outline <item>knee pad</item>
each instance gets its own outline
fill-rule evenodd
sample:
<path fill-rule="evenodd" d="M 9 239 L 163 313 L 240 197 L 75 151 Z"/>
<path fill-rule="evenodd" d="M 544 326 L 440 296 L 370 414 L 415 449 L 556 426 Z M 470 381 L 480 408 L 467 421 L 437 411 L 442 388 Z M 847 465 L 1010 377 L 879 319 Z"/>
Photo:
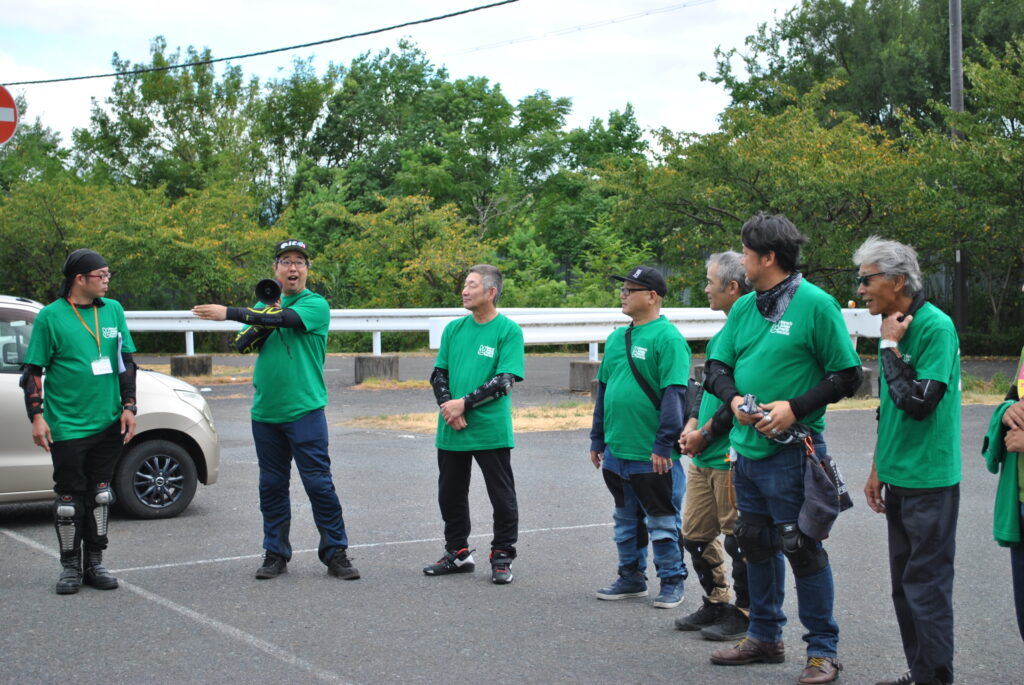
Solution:
<path fill-rule="evenodd" d="M 761 563 L 769 561 L 780 549 L 779 536 L 770 516 L 740 512 L 734 534 L 745 560 L 751 563 Z"/>
<path fill-rule="evenodd" d="M 828 553 L 812 539 L 802 533 L 795 522 L 778 525 L 782 544 L 782 551 L 790 563 L 795 577 L 802 577 L 813 575 L 828 566 Z"/>
<path fill-rule="evenodd" d="M 733 587 L 736 597 L 736 606 L 743 608 L 748 608 L 750 604 L 746 562 L 743 558 L 739 543 L 734 534 L 726 534 L 724 546 L 732 561 L 732 571 Z"/>
<path fill-rule="evenodd" d="M 57 494 L 54 503 L 54 517 L 60 552 L 73 552 L 78 548 L 81 535 L 79 527 L 79 522 L 83 512 L 82 504 L 78 495 L 66 494 Z"/>
<path fill-rule="evenodd" d="M 680 537 L 681 545 L 690 555 L 699 582 L 707 595 L 711 595 L 717 587 L 713 578 L 713 570 L 716 566 L 709 563 L 703 556 L 709 542 L 695 541 Z"/>
<path fill-rule="evenodd" d="M 86 499 L 87 507 L 91 512 L 96 534 L 104 537 L 107 533 L 109 510 L 110 504 L 114 503 L 114 494 L 109 482 L 97 482 L 90 490 Z"/>

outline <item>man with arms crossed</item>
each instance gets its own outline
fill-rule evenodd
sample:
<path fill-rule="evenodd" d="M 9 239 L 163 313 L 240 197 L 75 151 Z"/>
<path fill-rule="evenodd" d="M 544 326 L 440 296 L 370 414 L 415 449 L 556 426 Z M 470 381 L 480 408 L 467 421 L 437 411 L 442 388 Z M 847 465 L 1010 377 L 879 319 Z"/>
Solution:
<path fill-rule="evenodd" d="M 595 468 L 600 468 L 606 485 L 613 497 L 614 538 L 618 555 L 618 579 L 596 592 L 597 599 L 610 600 L 647 596 L 646 565 L 648 534 L 661 587 L 652 605 L 657 608 L 673 608 L 682 603 L 686 571 L 679 542 L 680 512 L 686 484 L 685 472 L 673 448 L 684 423 L 687 380 L 690 363 L 690 348 L 679 331 L 659 310 L 668 287 L 660 273 L 651 267 L 637 266 L 626 276 L 611 277 L 624 283 L 620 290 L 621 311 L 632 319 L 629 326 L 617 328 L 609 335 L 600 367 L 591 434 L 590 457 Z"/>
<path fill-rule="evenodd" d="M 675 620 L 677 630 L 699 631 L 705 639 L 722 641 L 739 640 L 745 635 L 748 623 L 749 599 L 745 565 L 734 533 L 736 510 L 731 482 L 728 432 L 732 426 L 732 412 L 712 393 L 704 393 L 700 385 L 691 384 L 692 392 L 688 399 L 691 416 L 680 438 L 682 452 L 693 457 L 687 471 L 687 488 L 683 512 L 682 545 L 690 553 L 692 565 L 705 592 L 702 606 L 695 612 Z M 707 285 L 705 289 L 711 310 L 728 314 L 739 297 L 750 291 L 739 253 L 725 252 L 711 255 L 707 262 Z M 725 571 L 723 544 L 717 539 L 721 533 L 725 536 L 724 548 L 731 557 L 736 604 L 730 604 L 729 584 Z M 711 355 L 720 332 L 707 343 L 707 357 Z"/>
<path fill-rule="evenodd" d="M 475 564 L 468 542 L 471 526 L 468 497 L 473 459 L 479 464 L 493 509 L 493 534 L 490 557 L 493 584 L 512 583 L 511 561 L 517 557 L 518 508 L 510 452 L 514 446 L 510 393 L 514 383 L 524 379 L 524 345 L 522 331 L 517 324 L 497 311 L 496 304 L 502 292 L 503 279 L 499 269 L 482 263 L 470 268 L 462 293 L 463 306 L 472 313 L 445 326 L 431 379 L 431 383 L 440 409 L 436 439 L 438 466 L 438 500 L 445 527 L 445 552 L 438 561 L 423 568 L 424 575 L 435 576 L 473 572 Z"/>
<path fill-rule="evenodd" d="M 318 555 L 330 575 L 347 581 L 361 577 L 347 556 L 348 539 L 341 507 L 332 478 L 325 411 L 328 397 L 323 372 L 331 313 L 326 299 L 306 288 L 310 262 L 308 245 L 300 240 L 286 240 L 274 246 L 274 276 L 282 285 L 280 303 L 265 302 L 260 310 L 211 304 L 198 305 L 191 311 L 201 319 L 230 320 L 273 329 L 260 348 L 253 375 L 255 393 L 251 412 L 252 428 L 259 467 L 260 507 L 263 517 L 265 555 L 262 566 L 254 573 L 257 579 L 272 579 L 286 572 L 292 553 L 289 537 L 291 516 L 289 484 L 293 459 L 307 494 L 320 537 Z"/>
<path fill-rule="evenodd" d="M 735 533 L 747 564 L 751 608 L 747 637 L 732 648 L 713 652 L 711 662 L 721 665 L 738 665 L 759 662 L 779 663 L 785 660 L 782 630 L 787 618 L 782 611 L 786 556 L 793 570 L 808 659 L 798 681 L 805 685 L 835 681 L 841 667 L 837 659 L 838 627 L 833 617 L 834 587 L 828 556 L 820 542 L 804 534 L 796 525 L 804 497 L 804 476 L 810 450 L 822 454 L 825 405 L 853 394 L 862 380 L 861 362 L 852 345 L 837 301 L 803 278 L 797 268 L 800 246 L 807 240 L 784 216 L 758 214 L 745 223 L 741 232 L 745 273 L 755 291 L 737 300 L 707 362 L 705 388 L 729 405 L 735 418 L 729 441 L 738 458 L 733 469 L 738 516 Z M 810 431 L 807 441 L 788 445 L 777 443 L 798 420 Z M 755 395 L 760 405 L 745 408 L 745 395 Z"/>
<path fill-rule="evenodd" d="M 34 442 L 52 455 L 56 496 L 54 511 L 62 571 L 56 585 L 56 594 L 77 594 L 83 582 L 98 589 L 117 589 L 118 580 L 102 565 L 103 550 L 107 547 L 108 512 L 114 496 L 109 482 L 123 447 L 135 434 L 136 368 L 131 354 L 135 350 L 120 303 L 105 297 L 112 274 L 104 258 L 90 249 L 73 250 L 64 263 L 60 298 L 42 309 L 35 319 L 21 381 Z M 44 399 L 42 377 L 45 369 L 47 382 Z"/>
<path fill-rule="evenodd" d="M 959 482 L 961 478 L 960 427 L 961 402 L 959 340 L 952 319 L 924 298 L 916 250 L 898 242 L 871 237 L 856 250 L 852 261 L 858 266 L 857 291 L 871 314 L 882 314 L 879 350 L 880 382 L 877 443 L 870 475 L 864 489 L 869 508 L 886 516 L 893 603 L 909 671 L 894 679 L 881 681 L 877 685 L 944 684 L 953 683 L 953 588 L 955 541 L 959 504 Z"/>

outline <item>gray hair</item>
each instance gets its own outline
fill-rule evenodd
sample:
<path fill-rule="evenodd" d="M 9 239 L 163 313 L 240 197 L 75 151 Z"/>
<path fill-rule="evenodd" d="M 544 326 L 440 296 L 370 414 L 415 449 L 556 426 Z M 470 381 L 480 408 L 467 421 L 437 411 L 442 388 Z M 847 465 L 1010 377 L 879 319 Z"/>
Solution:
<path fill-rule="evenodd" d="M 730 282 L 735 281 L 739 286 L 740 295 L 750 292 L 751 286 L 746 278 L 746 274 L 741 261 L 742 255 L 734 251 L 711 254 L 706 263 L 706 268 L 710 269 L 711 265 L 717 265 L 717 273 L 719 280 L 723 283 L 722 291 L 726 290 Z"/>
<path fill-rule="evenodd" d="M 916 251 L 913 247 L 896 241 L 885 240 L 877 236 L 871 236 L 857 249 L 853 256 L 853 262 L 855 266 L 874 264 L 888 278 L 893 279 L 900 275 L 905 276 L 904 293 L 909 296 L 913 296 L 922 290 L 922 279 Z"/>
<path fill-rule="evenodd" d="M 482 284 L 485 290 L 496 288 L 496 293 L 494 301 L 496 305 L 502 293 L 503 287 L 503 278 L 499 269 L 494 266 L 487 264 L 479 264 L 471 267 L 467 273 L 476 273 L 481 276 Z"/>

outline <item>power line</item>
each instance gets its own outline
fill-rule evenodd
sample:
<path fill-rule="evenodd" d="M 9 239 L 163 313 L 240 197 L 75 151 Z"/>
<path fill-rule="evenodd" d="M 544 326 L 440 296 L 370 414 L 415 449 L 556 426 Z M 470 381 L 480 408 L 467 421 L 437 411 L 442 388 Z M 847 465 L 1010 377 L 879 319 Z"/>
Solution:
<path fill-rule="evenodd" d="M 559 36 L 628 21 L 652 15 L 674 11 L 688 7 L 707 4 L 716 0 L 690 0 L 692 1 L 644 11 L 600 21 L 558 29 L 539 35 L 521 37 L 492 43 L 447 53 L 443 57 L 459 55 L 542 39 L 554 36 Z"/>
<path fill-rule="evenodd" d="M 43 84 L 113 77 L 171 70 L 205 65 L 234 60 L 239 60 L 281 52 L 296 50 L 390 31 L 416 25 L 426 24 L 518 2 L 518 0 L 502 0 L 493 3 L 423 19 L 410 21 L 390 26 L 302 44 L 233 56 L 158 67 L 151 67 L 129 71 L 83 76 L 67 77 L 52 79 L 10 82 L 2 85 L 6 86 Z"/>

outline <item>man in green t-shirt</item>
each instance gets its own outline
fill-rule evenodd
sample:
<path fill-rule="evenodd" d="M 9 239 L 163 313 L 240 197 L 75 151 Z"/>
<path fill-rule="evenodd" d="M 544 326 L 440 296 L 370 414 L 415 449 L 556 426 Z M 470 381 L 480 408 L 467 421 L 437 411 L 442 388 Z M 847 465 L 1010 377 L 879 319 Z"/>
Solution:
<path fill-rule="evenodd" d="M 514 383 L 524 380 L 524 344 L 522 331 L 516 323 L 497 311 L 496 304 L 502 292 L 503 280 L 499 269 L 486 263 L 470 267 L 464 283 L 461 303 L 471 314 L 451 322 L 445 327 L 430 381 L 439 407 L 436 440 L 438 467 L 438 500 L 444 524 L 445 552 L 438 561 L 423 568 L 424 575 L 435 576 L 472 572 L 476 566 L 468 542 L 471 526 L 468 496 L 473 459 L 479 464 L 493 509 L 493 533 L 490 556 L 492 583 L 507 584 L 512 582 L 511 562 L 517 556 L 518 508 L 511 461 L 511 450 L 514 446 L 510 393 Z"/>
<path fill-rule="evenodd" d="M 270 330 L 261 344 L 252 379 L 255 391 L 251 413 L 252 429 L 259 467 L 259 492 L 264 534 L 264 562 L 254 575 L 258 579 L 272 579 L 286 572 L 292 553 L 289 537 L 291 514 L 289 487 L 291 464 L 294 460 L 309 500 L 320 537 L 318 555 L 330 575 L 347 581 L 361 577 L 347 556 L 348 539 L 341 507 L 332 478 L 325 413 L 327 394 L 323 371 L 331 311 L 325 298 L 305 288 L 310 268 L 310 251 L 305 241 L 290 239 L 276 244 L 274 252 L 274 276 L 280 285 L 281 300 L 261 303 L 255 308 L 230 307 L 214 304 L 197 305 L 191 312 L 200 318 L 212 320 L 231 320 Z"/>
<path fill-rule="evenodd" d="M 870 237 L 855 251 L 852 262 L 858 267 L 857 291 L 871 314 L 882 316 L 879 350 L 880 377 L 878 435 L 871 472 L 864 489 L 869 508 L 886 516 L 893 602 L 909 671 L 904 675 L 881 683 L 953 683 L 953 588 L 955 544 L 961 474 L 961 391 L 959 341 L 952 319 L 924 298 L 916 250 L 899 242 Z"/>
<path fill-rule="evenodd" d="M 993 510 L 993 531 L 996 542 L 1010 548 L 1011 570 L 1016 617 L 1020 635 L 1024 640 L 1024 455 L 1024 378 L 1024 350 L 1022 348 L 1015 377 L 1000 409 L 1002 413 L 999 419 L 998 433 L 993 436 L 994 442 L 1002 438 L 1002 445 L 986 445 L 983 451 L 988 459 L 990 451 L 1002 457 L 987 464 L 991 472 L 1000 474 Z"/>
<path fill-rule="evenodd" d="M 746 577 L 746 566 L 733 531 L 736 518 L 735 498 L 732 492 L 728 433 L 732 425 L 732 415 L 727 406 L 711 393 L 704 393 L 699 383 L 692 383 L 688 400 L 690 416 L 680 438 L 681 451 L 692 457 L 687 473 L 687 488 L 683 510 L 682 545 L 689 551 L 693 567 L 705 592 L 702 604 L 695 612 L 675 620 L 677 630 L 700 631 L 704 639 L 726 641 L 742 639 L 748 627 L 749 596 Z M 731 251 L 711 255 L 706 266 L 707 285 L 705 289 L 711 310 L 728 314 L 739 297 L 750 291 L 739 254 Z M 731 605 L 724 555 L 725 550 L 730 554 L 736 603 Z M 709 357 L 716 343 L 717 334 L 708 343 L 706 350 Z M 724 548 L 718 537 L 724 534 Z"/>
<path fill-rule="evenodd" d="M 118 588 L 118 580 L 102 565 L 103 550 L 107 547 L 108 510 L 113 498 L 110 482 L 123 446 L 135 436 L 136 367 L 131 356 L 135 349 L 120 303 L 105 297 L 112 274 L 104 258 L 90 249 L 73 250 L 64 263 L 60 298 L 42 309 L 36 317 L 21 380 L 35 444 L 52 454 L 56 497 L 54 511 L 62 571 L 56 585 L 56 594 L 75 594 L 83 583 L 102 590 Z"/>
<path fill-rule="evenodd" d="M 598 599 L 611 600 L 648 596 L 645 569 L 649 536 L 661 588 L 652 605 L 657 608 L 674 608 L 682 602 L 687 574 L 679 541 L 681 508 L 687 480 L 677 452 L 673 450 L 684 423 L 687 384 L 690 364 L 690 349 L 679 330 L 659 311 L 668 288 L 662 275 L 653 268 L 638 265 L 625 276 L 610 277 L 624 283 L 619 291 L 622 312 L 631 318 L 630 325 L 615 329 L 608 337 L 598 375 L 598 386 L 591 431 L 590 459 L 599 470 L 614 500 L 613 533 L 618 555 L 618 579 L 595 592 Z"/>
<path fill-rule="evenodd" d="M 801 246 L 807 239 L 782 215 L 757 214 L 742 226 L 743 264 L 747 278 L 755 291 L 740 298 L 734 305 L 706 364 L 705 388 L 729 406 L 735 419 L 728 438 L 737 458 L 733 469 L 738 518 L 735 533 L 747 562 L 750 609 L 747 637 L 732 648 L 713 652 L 711 662 L 724 666 L 759 662 L 780 663 L 786 658 L 782 641 L 785 559 L 790 562 L 797 590 L 800 619 L 806 629 L 807 661 L 797 683 L 808 685 L 835 681 L 841 668 L 837 658 L 838 627 L 833 616 L 835 590 L 831 567 L 821 541 L 799 527 L 800 512 L 804 502 L 804 472 L 810 457 L 821 460 L 827 451 L 822 432 L 826 405 L 854 393 L 862 381 L 861 362 L 854 349 L 837 301 L 804 278 L 797 268 Z M 759 403 L 751 407 L 748 395 Z M 794 438 L 796 430 L 806 439 Z"/>

